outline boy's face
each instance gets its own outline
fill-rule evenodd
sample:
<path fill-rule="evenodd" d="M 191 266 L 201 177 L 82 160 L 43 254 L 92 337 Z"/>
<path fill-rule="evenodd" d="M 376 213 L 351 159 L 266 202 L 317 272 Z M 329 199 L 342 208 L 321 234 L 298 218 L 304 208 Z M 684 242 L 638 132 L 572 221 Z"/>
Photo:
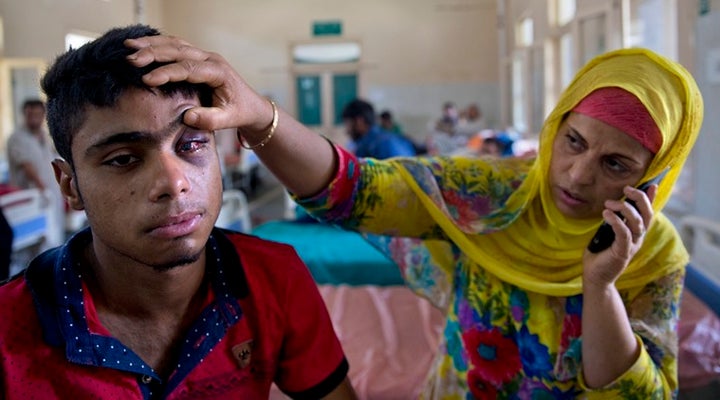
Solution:
<path fill-rule="evenodd" d="M 86 121 L 73 138 L 72 151 L 75 167 L 75 182 L 64 185 L 60 176 L 61 187 L 74 209 L 85 209 L 92 229 L 95 251 L 118 262 L 129 259 L 163 270 L 197 261 L 204 253 L 204 247 L 220 210 L 222 199 L 222 188 L 219 162 L 213 132 L 197 130 L 181 123 L 183 111 L 200 104 L 196 97 L 188 98 L 180 94 L 170 97 L 146 90 L 130 89 L 123 94 L 114 108 L 98 108 L 88 105 Z M 67 176 L 71 174 L 66 163 L 61 174 Z"/>

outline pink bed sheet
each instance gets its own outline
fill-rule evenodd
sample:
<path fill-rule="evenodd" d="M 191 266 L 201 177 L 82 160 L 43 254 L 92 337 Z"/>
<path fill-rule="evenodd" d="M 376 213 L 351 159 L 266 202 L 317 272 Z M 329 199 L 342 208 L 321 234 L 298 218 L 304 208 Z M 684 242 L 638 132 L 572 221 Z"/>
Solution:
<path fill-rule="evenodd" d="M 682 299 L 678 332 L 679 340 L 679 356 L 678 375 L 680 389 L 692 389 L 705 386 L 714 380 L 720 381 L 720 318 L 699 299 L 686 289 L 682 294 Z"/>
<path fill-rule="evenodd" d="M 347 356 L 350 366 L 349 376 L 361 400 L 401 400 L 417 398 L 436 352 L 444 320 L 443 314 L 426 300 L 419 297 L 404 286 L 345 286 L 319 285 L 320 291 L 328 307 L 329 313 Z M 700 387 L 720 377 L 720 319 L 701 301 L 689 292 L 685 290 L 681 305 L 681 320 L 679 326 L 679 381 L 681 390 Z M 270 400 L 288 399 L 274 386 Z"/>
<path fill-rule="evenodd" d="M 439 343 L 440 334 L 444 321 L 443 313 L 405 287 L 395 286 L 341 286 L 320 285 L 319 289 L 326 302 L 331 318 L 350 364 L 349 376 L 360 399 L 373 400 L 408 400 L 417 398 L 422 387 Z M 274 387 L 271 400 L 286 398 Z"/>

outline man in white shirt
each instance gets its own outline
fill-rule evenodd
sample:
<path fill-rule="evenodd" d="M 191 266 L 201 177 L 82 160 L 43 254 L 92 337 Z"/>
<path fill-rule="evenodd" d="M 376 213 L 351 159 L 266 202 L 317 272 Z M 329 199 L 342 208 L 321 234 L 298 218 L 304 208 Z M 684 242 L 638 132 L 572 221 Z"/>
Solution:
<path fill-rule="evenodd" d="M 51 163 L 55 156 L 49 136 L 44 128 L 45 110 L 45 105 L 40 99 L 30 99 L 23 102 L 23 110 L 24 122 L 12 134 L 8 140 L 7 144 L 10 184 L 21 189 L 37 188 L 41 191 L 48 208 L 48 226 L 46 239 L 42 247 L 43 249 L 54 247 L 61 244 L 64 240 L 64 204 L 56 183 Z"/>

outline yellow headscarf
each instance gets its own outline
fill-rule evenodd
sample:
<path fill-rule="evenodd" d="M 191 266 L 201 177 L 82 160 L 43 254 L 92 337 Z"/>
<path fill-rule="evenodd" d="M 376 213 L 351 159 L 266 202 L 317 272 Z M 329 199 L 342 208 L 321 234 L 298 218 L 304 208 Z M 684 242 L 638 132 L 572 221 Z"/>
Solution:
<path fill-rule="evenodd" d="M 461 250 L 478 264 L 505 281 L 531 291 L 559 297 L 582 293 L 582 258 L 585 248 L 602 221 L 600 216 L 595 223 L 567 218 L 557 209 L 551 196 L 548 181 L 552 144 L 563 117 L 583 98 L 598 88 L 615 86 L 622 88 L 635 95 L 645 106 L 662 133 L 663 143 L 649 166 L 643 181 L 656 176 L 669 166 L 669 171 L 660 185 L 653 205 L 656 215 L 641 248 L 616 283 L 619 290 L 640 287 L 666 274 L 684 267 L 690 259 L 671 222 L 660 211 L 670 198 L 672 190 L 699 132 L 703 115 L 702 97 L 692 76 L 680 65 L 646 49 L 622 49 L 598 56 L 581 69 L 560 98 L 554 110 L 546 120 L 540 135 L 539 153 L 526 178 L 505 204 L 503 215 L 520 215 L 502 230 L 492 233 L 463 230 L 417 184 L 410 173 L 400 164 L 401 174 L 417 194 L 434 219 Z M 443 259 L 443 254 L 433 254 L 434 259 Z"/>

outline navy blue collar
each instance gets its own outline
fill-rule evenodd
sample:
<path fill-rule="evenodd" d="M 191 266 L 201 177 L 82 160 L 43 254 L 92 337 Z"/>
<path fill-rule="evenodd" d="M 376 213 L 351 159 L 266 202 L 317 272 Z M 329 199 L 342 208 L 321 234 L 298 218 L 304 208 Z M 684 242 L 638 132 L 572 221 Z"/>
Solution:
<path fill-rule="evenodd" d="M 26 282 L 32 294 L 41 324 L 45 341 L 52 346 L 65 346 L 67 360 L 78 364 L 107 367 L 148 376 L 160 383 L 160 377 L 132 351 L 115 338 L 91 333 L 88 328 L 84 307 L 81 266 L 84 261 L 81 256 L 84 249 L 91 244 L 92 236 L 88 228 L 75 235 L 63 246 L 45 252 L 32 261 L 25 273 Z M 248 295 L 248 287 L 237 251 L 221 229 L 214 229 L 206 245 L 206 277 L 215 295 L 215 300 L 204 310 L 188 331 L 181 353 L 189 356 L 181 357 L 171 379 L 167 384 L 165 392 L 169 393 L 207 354 L 224 336 L 228 329 L 240 320 L 243 313 L 237 300 Z M 185 346 L 192 346 L 191 351 L 186 351 Z"/>

